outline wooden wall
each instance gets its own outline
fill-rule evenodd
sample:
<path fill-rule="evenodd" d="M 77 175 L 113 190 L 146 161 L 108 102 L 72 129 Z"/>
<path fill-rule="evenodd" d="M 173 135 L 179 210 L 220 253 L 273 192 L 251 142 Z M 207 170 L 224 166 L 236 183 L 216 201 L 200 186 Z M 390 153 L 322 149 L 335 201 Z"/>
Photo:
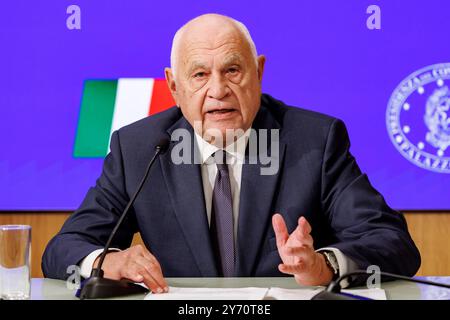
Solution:
<path fill-rule="evenodd" d="M 405 214 L 411 234 L 422 255 L 422 266 L 417 274 L 421 275 L 450 276 L 450 212 L 442 213 L 427 213 L 415 212 Z M 43 277 L 40 264 L 43 252 L 48 242 L 59 230 L 70 213 L 66 212 L 54 213 L 49 213 L 39 212 L 35 213 L 27 212 L 20 212 L 16 213 L 0 213 L 0 224 L 26 224 L 32 226 L 32 277 Z M 134 243 L 140 243 L 140 236 L 135 236 Z"/>

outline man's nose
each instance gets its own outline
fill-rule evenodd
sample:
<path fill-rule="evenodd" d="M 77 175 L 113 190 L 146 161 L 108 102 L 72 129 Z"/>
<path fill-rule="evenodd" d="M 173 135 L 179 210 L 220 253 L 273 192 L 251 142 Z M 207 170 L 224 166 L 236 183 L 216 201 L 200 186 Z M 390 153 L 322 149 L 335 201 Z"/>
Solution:
<path fill-rule="evenodd" d="M 212 75 L 210 79 L 210 81 L 207 94 L 209 98 L 211 98 L 219 100 L 224 98 L 228 96 L 231 92 L 229 87 L 228 87 L 226 79 L 223 76 L 219 75 Z"/>

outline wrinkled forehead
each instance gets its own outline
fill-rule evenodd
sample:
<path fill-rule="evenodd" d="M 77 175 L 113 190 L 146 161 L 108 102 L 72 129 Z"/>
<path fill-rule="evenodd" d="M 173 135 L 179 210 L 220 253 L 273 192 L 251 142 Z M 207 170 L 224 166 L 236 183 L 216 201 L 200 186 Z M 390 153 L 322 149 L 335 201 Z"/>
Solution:
<path fill-rule="evenodd" d="M 201 31 L 197 30 L 186 30 L 183 34 L 180 40 L 179 52 L 179 56 L 181 59 L 182 65 L 188 65 L 195 61 L 210 57 L 220 57 L 221 59 L 232 60 L 238 60 L 236 59 L 246 60 L 252 56 L 251 48 L 244 36 L 240 31 L 234 28 L 224 28 L 222 29 L 206 28 Z"/>

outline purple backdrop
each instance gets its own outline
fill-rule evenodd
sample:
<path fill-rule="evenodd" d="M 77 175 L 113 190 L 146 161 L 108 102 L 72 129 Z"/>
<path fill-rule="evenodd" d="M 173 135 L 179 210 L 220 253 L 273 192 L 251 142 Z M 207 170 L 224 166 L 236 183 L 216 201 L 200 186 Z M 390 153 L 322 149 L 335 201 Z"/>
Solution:
<path fill-rule="evenodd" d="M 97 79 L 127 77 L 163 77 L 163 67 L 168 66 L 171 40 L 176 29 L 196 15 L 211 12 L 227 14 L 246 23 L 260 52 L 267 56 L 263 90 L 288 103 L 339 117 L 347 124 L 352 142 L 352 151 L 375 187 L 382 192 L 389 204 L 398 209 L 450 209 L 450 174 L 434 172 L 417 166 L 403 157 L 391 142 L 386 126 L 386 110 L 391 94 L 401 81 L 417 70 L 436 63 L 450 62 L 449 32 L 450 28 L 450 1 L 424 1 L 259 1 L 247 2 L 240 0 L 216 1 L 119 1 L 93 0 L 18 1 L 3 2 L 0 11 L 0 140 L 0 210 L 56 210 L 76 208 L 101 171 L 102 159 L 74 159 L 72 155 L 84 79 Z M 81 30 L 69 30 L 66 26 L 66 7 L 76 3 L 81 9 Z M 368 30 L 366 7 L 376 3 L 381 9 L 381 30 Z M 422 115 L 411 123 L 417 127 L 424 127 Z M 450 147 L 443 156 L 449 158 Z"/>

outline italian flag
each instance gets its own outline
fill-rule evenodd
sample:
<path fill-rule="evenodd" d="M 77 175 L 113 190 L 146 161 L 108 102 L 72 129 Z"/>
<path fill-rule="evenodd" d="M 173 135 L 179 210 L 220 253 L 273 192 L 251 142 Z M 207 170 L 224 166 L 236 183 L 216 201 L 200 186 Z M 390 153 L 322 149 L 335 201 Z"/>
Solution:
<path fill-rule="evenodd" d="M 113 132 L 124 126 L 146 117 L 164 110 L 175 105 L 175 104 L 165 80 L 164 79 L 142 78 L 121 78 L 117 80 L 85 80 L 80 113 L 75 142 L 74 153 L 74 157 L 104 157 L 109 151 L 110 138 Z"/>

